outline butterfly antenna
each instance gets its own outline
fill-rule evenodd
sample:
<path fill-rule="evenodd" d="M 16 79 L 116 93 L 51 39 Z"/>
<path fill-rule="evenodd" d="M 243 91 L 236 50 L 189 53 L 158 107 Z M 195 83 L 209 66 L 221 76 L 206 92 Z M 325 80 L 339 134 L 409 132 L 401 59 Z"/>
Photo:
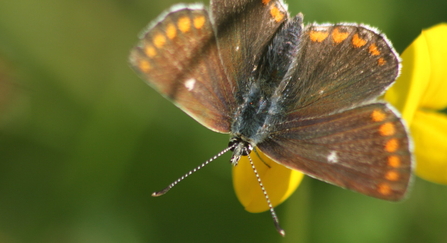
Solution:
<path fill-rule="evenodd" d="M 203 163 L 179 178 L 173 182 L 165 188 L 163 190 L 154 192 L 152 194 L 153 197 L 156 197 L 161 196 L 165 194 L 172 188 L 177 184 L 195 172 L 199 170 L 208 164 L 224 154 L 230 150 L 234 148 L 234 146 L 230 146 L 220 152 L 214 156 Z"/>
<path fill-rule="evenodd" d="M 256 169 L 252 159 L 251 158 L 249 154 L 248 156 L 249 160 L 252 168 L 263 193 L 269 208 L 275 227 L 279 234 L 280 234 L 283 236 L 285 236 L 285 231 L 280 227 L 279 220 L 273 207 L 271 203 L 270 199 L 266 190 L 262 182 L 258 172 L 257 169 Z"/>

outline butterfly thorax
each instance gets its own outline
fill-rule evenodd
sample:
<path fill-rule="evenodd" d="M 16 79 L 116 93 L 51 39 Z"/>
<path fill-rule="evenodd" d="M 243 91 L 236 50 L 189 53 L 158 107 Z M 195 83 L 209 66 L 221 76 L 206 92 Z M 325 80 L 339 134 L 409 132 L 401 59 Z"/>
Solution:
<path fill-rule="evenodd" d="M 271 97 L 272 91 L 264 89 L 267 86 L 259 86 L 260 80 L 256 82 L 251 82 L 251 85 L 247 88 L 248 92 L 244 92 L 240 99 L 240 105 L 236 112 L 231 128 L 231 137 L 229 147 L 234 146 L 233 150 L 233 155 L 231 159 L 232 164 L 236 164 L 241 156 L 248 155 L 257 144 L 262 143 L 267 138 L 270 133 L 270 128 L 281 119 L 281 109 L 275 106 L 279 105 Z"/>
<path fill-rule="evenodd" d="M 298 41 L 298 37 L 301 32 L 302 16 L 298 14 L 291 22 L 287 23 L 280 27 L 276 35 L 266 47 L 257 66 L 255 66 L 249 78 L 245 80 L 240 80 L 236 99 L 239 105 L 234 115 L 234 119 L 231 126 L 231 132 L 230 145 L 235 146 L 233 150 L 232 163 L 236 164 L 240 157 L 249 154 L 253 147 L 261 143 L 267 138 L 270 133 L 270 128 L 281 121 L 285 108 L 284 99 L 284 90 L 289 80 L 287 73 L 297 51 Z"/>
<path fill-rule="evenodd" d="M 257 82 L 253 82 L 249 88 L 247 92 L 244 93 L 240 99 L 240 105 L 237 110 L 232 123 L 231 130 L 231 134 L 236 137 L 241 137 L 241 139 L 247 142 L 254 144 L 261 142 L 265 138 L 266 134 L 266 126 L 265 122 L 268 115 L 268 110 L 271 104 L 270 100 L 261 89 Z"/>

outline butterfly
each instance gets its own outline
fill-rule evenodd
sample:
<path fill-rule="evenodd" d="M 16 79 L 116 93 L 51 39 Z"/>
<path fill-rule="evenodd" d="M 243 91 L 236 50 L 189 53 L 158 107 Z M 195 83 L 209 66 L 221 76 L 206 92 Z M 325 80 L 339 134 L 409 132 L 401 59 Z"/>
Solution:
<path fill-rule="evenodd" d="M 298 170 L 314 178 L 373 197 L 393 201 L 401 200 L 408 190 L 413 165 L 410 139 L 405 126 L 397 111 L 387 103 L 377 100 L 400 74 L 400 58 L 386 37 L 375 29 L 362 24 L 303 24 L 303 14 L 290 17 L 285 4 L 282 0 L 212 0 L 209 8 L 199 5 L 176 5 L 156 20 L 141 37 L 138 45 L 131 50 L 130 64 L 144 80 L 161 94 L 198 122 L 213 131 L 230 135 L 229 146 L 218 155 L 232 150 L 231 163 L 236 166 L 241 157 L 249 155 L 252 150 L 258 150 L 274 161 L 291 169 Z M 155 195 L 162 195 L 181 179 Z"/>

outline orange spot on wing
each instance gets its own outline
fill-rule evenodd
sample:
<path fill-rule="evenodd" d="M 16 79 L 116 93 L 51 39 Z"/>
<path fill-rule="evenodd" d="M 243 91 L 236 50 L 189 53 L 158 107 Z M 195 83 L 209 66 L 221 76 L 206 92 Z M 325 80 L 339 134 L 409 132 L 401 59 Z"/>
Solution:
<path fill-rule="evenodd" d="M 372 43 L 369 47 L 369 53 L 374 56 L 376 56 L 380 55 L 380 50 L 379 52 L 378 48 L 374 42 L 373 45 Z"/>
<path fill-rule="evenodd" d="M 342 32 L 338 29 L 340 28 L 335 28 L 332 32 L 332 38 L 335 43 L 338 44 L 345 40 L 349 35 L 349 33 L 347 32 Z"/>
<path fill-rule="evenodd" d="M 375 110 L 371 113 L 371 117 L 374 122 L 381 122 L 381 121 L 385 120 L 386 116 L 387 115 L 380 110 Z"/>
<path fill-rule="evenodd" d="M 180 31 L 184 33 L 189 31 L 190 30 L 191 22 L 189 17 L 181 17 L 177 22 L 178 27 L 180 30 Z"/>
<path fill-rule="evenodd" d="M 169 24 L 166 29 L 166 34 L 169 39 L 171 39 L 175 38 L 176 34 L 177 34 L 177 30 L 175 26 L 173 25 L 175 24 Z"/>
<path fill-rule="evenodd" d="M 309 35 L 312 42 L 321 42 L 325 40 L 329 34 L 327 31 L 319 31 L 313 30 L 311 31 L 310 31 Z"/>
<path fill-rule="evenodd" d="M 368 42 L 364 39 L 360 38 L 358 34 L 357 33 L 355 34 L 354 35 L 352 39 L 352 44 L 355 46 L 353 47 L 359 48 L 365 45 Z"/>
<path fill-rule="evenodd" d="M 385 195 L 389 195 L 391 193 L 391 189 L 389 184 L 385 183 L 383 183 L 378 185 L 377 190 L 380 194 Z"/>
<path fill-rule="evenodd" d="M 270 9 L 270 13 L 272 17 L 277 22 L 281 22 L 284 18 L 285 15 L 275 6 Z"/>
<path fill-rule="evenodd" d="M 154 57 L 157 53 L 154 47 L 149 45 L 146 45 L 144 49 L 145 54 L 150 57 L 152 57 L 150 58 Z"/>
<path fill-rule="evenodd" d="M 140 60 L 138 64 L 139 69 L 143 72 L 147 72 L 150 71 L 151 67 L 148 61 L 144 60 Z"/>
<path fill-rule="evenodd" d="M 401 163 L 400 159 L 399 157 L 395 155 L 392 155 L 388 157 L 388 165 L 391 167 L 396 168 L 400 167 Z"/>
<path fill-rule="evenodd" d="M 388 152 L 395 152 L 399 147 L 399 143 L 397 139 L 395 138 L 391 138 L 393 139 L 388 140 L 385 145 L 385 150 Z"/>
<path fill-rule="evenodd" d="M 161 48 L 166 42 L 166 37 L 162 34 L 158 34 L 154 37 L 154 41 L 153 39 L 154 44 L 157 48 Z"/>
<path fill-rule="evenodd" d="M 390 123 L 392 122 L 388 122 L 383 124 L 382 124 L 379 129 L 380 134 L 383 136 L 389 136 L 395 134 L 395 128 L 394 124 Z"/>
<path fill-rule="evenodd" d="M 389 180 L 390 181 L 397 181 L 399 178 L 399 173 L 395 171 L 388 171 L 385 175 L 385 179 Z"/>
<path fill-rule="evenodd" d="M 196 29 L 200 29 L 204 26 L 205 22 L 205 17 L 203 16 L 198 16 L 194 18 L 193 22 L 194 26 Z"/>
<path fill-rule="evenodd" d="M 262 2 L 265 6 L 266 5 L 272 0 L 262 0 Z"/>
<path fill-rule="evenodd" d="M 387 61 L 383 58 L 379 58 L 378 61 L 378 65 L 381 66 L 385 64 L 386 62 Z"/>

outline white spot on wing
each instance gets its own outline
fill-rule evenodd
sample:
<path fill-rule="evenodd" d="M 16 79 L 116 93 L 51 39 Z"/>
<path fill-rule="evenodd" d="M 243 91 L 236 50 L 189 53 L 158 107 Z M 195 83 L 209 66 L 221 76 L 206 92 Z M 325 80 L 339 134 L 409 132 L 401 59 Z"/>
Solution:
<path fill-rule="evenodd" d="M 187 80 L 186 80 L 184 84 L 184 86 L 189 90 L 187 91 L 192 91 L 194 88 L 196 81 L 196 80 L 192 78 Z"/>
<path fill-rule="evenodd" d="M 328 154 L 327 159 L 328 163 L 337 163 L 338 161 L 338 156 L 336 151 L 331 151 L 329 155 Z"/>

